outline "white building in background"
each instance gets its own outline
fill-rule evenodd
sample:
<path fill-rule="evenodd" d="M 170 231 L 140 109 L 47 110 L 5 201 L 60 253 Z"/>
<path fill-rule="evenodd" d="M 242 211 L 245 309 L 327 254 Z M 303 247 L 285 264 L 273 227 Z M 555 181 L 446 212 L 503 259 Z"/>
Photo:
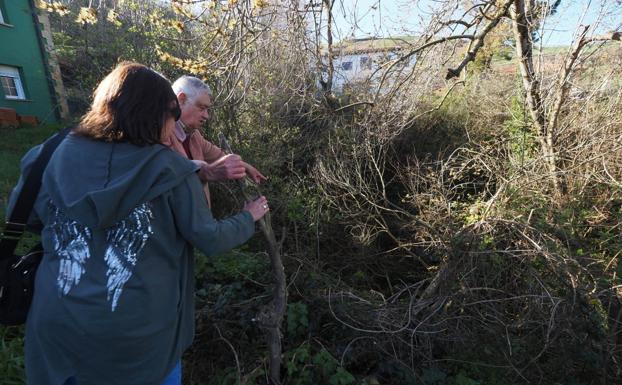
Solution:
<path fill-rule="evenodd" d="M 366 84 L 370 87 L 374 87 L 382 75 L 383 71 L 390 66 L 390 62 L 398 59 L 408 52 L 408 48 L 414 43 L 415 37 L 405 37 L 401 38 L 372 38 L 345 40 L 333 46 L 333 65 L 334 69 L 333 84 L 333 91 L 340 93 L 347 87 Z M 412 67 L 416 61 L 416 56 L 414 55 L 394 66 L 394 73 L 402 72 Z M 379 71 L 381 66 L 385 67 Z"/>

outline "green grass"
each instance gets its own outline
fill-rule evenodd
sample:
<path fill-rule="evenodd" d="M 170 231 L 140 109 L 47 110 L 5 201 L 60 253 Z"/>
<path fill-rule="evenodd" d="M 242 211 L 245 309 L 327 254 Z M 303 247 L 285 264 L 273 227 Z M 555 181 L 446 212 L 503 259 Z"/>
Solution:
<path fill-rule="evenodd" d="M 25 380 L 24 365 L 23 342 L 23 327 L 0 327 L 0 376 L 2 385 L 21 385 L 26 384 Z"/>
<path fill-rule="evenodd" d="M 9 193 L 18 180 L 20 172 L 20 161 L 23 155 L 32 147 L 43 141 L 61 128 L 58 124 L 32 127 L 24 127 L 13 129 L 0 129 L 0 133 L 3 139 L 0 143 L 0 214 L 4 223 L 5 210 Z M 23 341 L 23 327 L 0 327 L 0 384 L 5 385 L 25 385 Z M 32 243 L 32 236 L 28 236 L 29 241 L 23 243 Z"/>
<path fill-rule="evenodd" d="M 20 161 L 24 154 L 32 147 L 42 142 L 62 127 L 58 125 L 40 125 L 42 126 L 0 129 L 0 133 L 3 139 L 0 142 L 0 193 L 3 219 L 8 196 L 11 190 L 18 180 L 20 171 Z"/>

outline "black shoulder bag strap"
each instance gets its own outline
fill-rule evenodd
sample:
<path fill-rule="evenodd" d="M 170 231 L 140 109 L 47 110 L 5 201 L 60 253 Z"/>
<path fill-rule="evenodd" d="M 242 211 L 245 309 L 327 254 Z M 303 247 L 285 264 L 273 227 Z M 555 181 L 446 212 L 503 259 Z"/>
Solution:
<path fill-rule="evenodd" d="M 9 258 L 13 255 L 16 247 L 20 239 L 26 228 L 28 220 L 41 186 L 43 173 L 54 151 L 71 130 L 73 127 L 67 127 L 48 140 L 44 145 L 25 180 L 10 216 L 7 220 L 0 241 L 0 259 Z"/>

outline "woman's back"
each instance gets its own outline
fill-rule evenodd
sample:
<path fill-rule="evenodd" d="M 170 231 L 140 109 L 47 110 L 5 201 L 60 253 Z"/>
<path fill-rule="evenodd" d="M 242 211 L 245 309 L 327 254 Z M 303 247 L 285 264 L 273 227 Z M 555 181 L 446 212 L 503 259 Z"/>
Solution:
<path fill-rule="evenodd" d="M 193 257 L 189 241 L 208 254 L 230 248 L 247 240 L 254 232 L 254 223 L 248 211 L 218 223 L 210 216 L 193 163 L 161 145 L 137 146 L 127 143 L 110 143 L 70 135 L 55 152 L 44 175 L 42 187 L 34 209 L 43 226 L 42 240 L 46 253 L 36 276 L 36 287 L 50 290 L 36 290 L 27 323 L 26 356 L 30 382 L 38 384 L 62 383 L 63 379 L 77 374 L 78 383 L 129 385 L 128 378 L 136 378 L 136 384 L 159 383 L 178 361 L 170 351 L 181 352 L 190 344 L 193 334 Z M 63 352 L 44 362 L 36 357 L 38 350 L 52 351 L 61 345 Z M 23 167 L 36 157 L 37 149 L 26 156 Z M 115 371 L 106 370 L 110 362 L 115 362 Z"/>

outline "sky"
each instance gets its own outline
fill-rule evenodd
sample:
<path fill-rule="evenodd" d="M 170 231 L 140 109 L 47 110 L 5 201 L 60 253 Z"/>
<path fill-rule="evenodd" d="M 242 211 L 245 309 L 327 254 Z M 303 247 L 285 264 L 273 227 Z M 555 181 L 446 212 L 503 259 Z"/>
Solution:
<path fill-rule="evenodd" d="M 335 5 L 334 16 L 338 31 L 337 39 L 352 38 L 359 38 L 373 36 L 379 37 L 417 35 L 422 31 L 421 25 L 426 25 L 434 8 L 440 2 L 433 0 L 342 0 Z M 599 27 L 596 32 L 601 33 L 613 30 L 619 30 L 622 23 L 622 5 L 619 0 L 562 0 L 558 13 L 548 19 L 544 26 L 542 37 L 542 44 L 546 46 L 563 46 L 570 45 L 578 25 L 594 24 L 602 10 L 606 11 L 607 17 L 599 23 Z"/>

